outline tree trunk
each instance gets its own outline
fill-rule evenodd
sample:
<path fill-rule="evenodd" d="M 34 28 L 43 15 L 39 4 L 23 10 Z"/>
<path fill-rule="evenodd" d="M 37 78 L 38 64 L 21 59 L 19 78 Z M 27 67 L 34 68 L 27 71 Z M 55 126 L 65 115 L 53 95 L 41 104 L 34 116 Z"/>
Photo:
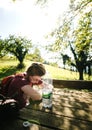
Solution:
<path fill-rule="evenodd" d="M 79 80 L 83 80 L 83 69 L 81 68 L 82 69 L 78 69 L 79 73 Z"/>
<path fill-rule="evenodd" d="M 19 62 L 18 66 L 16 67 L 19 69 L 21 69 L 25 67 L 24 63 L 23 62 Z"/>

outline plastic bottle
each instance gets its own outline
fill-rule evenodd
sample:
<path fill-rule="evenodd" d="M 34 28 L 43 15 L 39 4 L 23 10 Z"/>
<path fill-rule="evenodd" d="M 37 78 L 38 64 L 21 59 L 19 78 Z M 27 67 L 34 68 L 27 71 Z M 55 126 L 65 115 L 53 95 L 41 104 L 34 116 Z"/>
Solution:
<path fill-rule="evenodd" d="M 50 75 L 46 75 L 46 76 L 43 82 L 44 86 L 43 84 L 42 95 L 42 103 L 44 108 L 51 108 L 52 107 L 52 103 L 53 89 L 52 81 L 51 77 L 48 76 Z"/>

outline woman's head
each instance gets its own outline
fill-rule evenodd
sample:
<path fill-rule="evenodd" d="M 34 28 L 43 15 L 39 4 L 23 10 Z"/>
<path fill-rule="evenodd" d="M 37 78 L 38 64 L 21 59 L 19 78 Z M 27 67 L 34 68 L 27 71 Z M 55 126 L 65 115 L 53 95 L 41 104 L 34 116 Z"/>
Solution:
<path fill-rule="evenodd" d="M 44 74 L 45 76 L 46 71 L 44 66 L 41 64 L 37 63 L 33 63 L 27 70 L 27 79 L 30 80 L 32 81 L 30 82 L 36 83 L 40 82 L 38 81 L 41 80 L 41 78 Z"/>

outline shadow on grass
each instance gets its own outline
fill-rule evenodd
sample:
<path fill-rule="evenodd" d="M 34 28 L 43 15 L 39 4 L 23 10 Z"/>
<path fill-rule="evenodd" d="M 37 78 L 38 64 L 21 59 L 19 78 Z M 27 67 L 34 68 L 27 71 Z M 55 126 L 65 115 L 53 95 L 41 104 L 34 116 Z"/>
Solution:
<path fill-rule="evenodd" d="M 1 69 L 0 72 L 0 80 L 7 76 L 8 76 L 16 73 L 21 70 L 19 69 L 15 66 L 8 66 L 10 67 L 5 68 L 7 67 Z"/>

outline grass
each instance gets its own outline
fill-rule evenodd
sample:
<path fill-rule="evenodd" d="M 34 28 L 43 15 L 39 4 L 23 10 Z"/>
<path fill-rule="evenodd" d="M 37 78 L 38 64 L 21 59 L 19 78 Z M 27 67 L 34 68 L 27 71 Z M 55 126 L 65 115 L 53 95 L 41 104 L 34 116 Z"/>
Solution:
<path fill-rule="evenodd" d="M 30 66 L 32 62 L 28 60 L 26 60 L 24 61 L 25 65 L 25 68 L 20 70 L 19 70 L 15 67 L 18 65 L 18 61 L 17 60 L 9 59 L 7 60 L 3 60 L 1 61 L 0 59 L 0 80 L 4 77 L 12 74 L 26 71 L 26 69 Z M 73 80 L 78 80 L 79 75 L 78 74 L 77 72 L 67 70 L 56 67 L 55 67 L 48 65 L 44 64 L 46 69 L 50 74 L 53 79 L 58 79 Z M 87 80 L 88 80 L 88 76 L 86 75 L 84 75 L 84 79 Z M 92 81 L 92 76 L 91 79 Z"/>
<path fill-rule="evenodd" d="M 72 80 L 77 80 L 78 78 L 78 73 L 71 71 L 59 68 L 47 65 L 46 64 L 46 69 L 51 73 L 53 78 L 56 79 L 60 79 L 71 80 L 74 79 Z"/>
<path fill-rule="evenodd" d="M 24 72 L 25 71 L 27 66 L 29 66 L 27 65 L 32 63 L 28 61 L 29 62 L 25 61 L 25 68 L 19 70 L 19 68 L 18 70 L 16 66 L 18 65 L 18 61 L 14 60 L 4 60 L 6 61 L 3 60 L 1 61 L 0 62 L 0 81 L 3 77 L 14 74 L 15 73 Z"/>

